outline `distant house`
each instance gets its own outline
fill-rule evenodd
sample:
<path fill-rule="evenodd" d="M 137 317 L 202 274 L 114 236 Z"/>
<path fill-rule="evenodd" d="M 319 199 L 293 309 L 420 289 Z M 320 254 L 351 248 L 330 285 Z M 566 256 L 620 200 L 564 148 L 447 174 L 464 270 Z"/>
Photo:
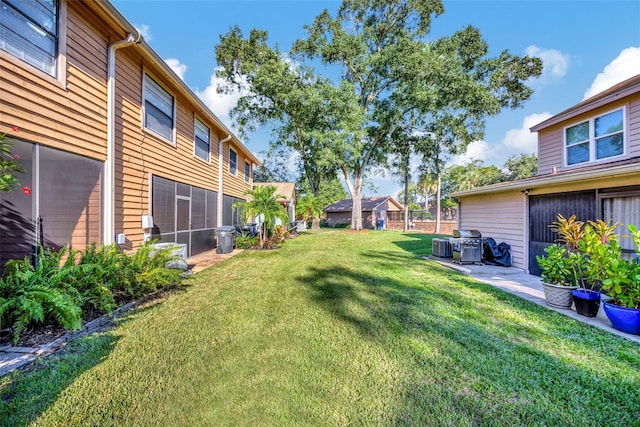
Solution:
<path fill-rule="evenodd" d="M 375 196 L 377 197 L 362 198 L 361 202 L 362 214 L 362 224 L 364 228 L 375 228 L 379 220 L 384 221 L 386 226 L 387 216 L 387 212 L 394 211 L 401 211 L 404 206 L 390 196 Z M 347 224 L 351 223 L 353 207 L 352 199 L 345 199 L 334 203 L 324 209 L 326 216 L 326 224 L 333 227 L 340 224 Z"/>
<path fill-rule="evenodd" d="M 264 187 L 269 186 L 274 186 L 276 189 L 275 194 L 278 195 L 284 196 L 277 199 L 278 202 L 284 207 L 287 212 L 289 216 L 289 221 L 292 222 L 295 220 L 296 195 L 295 192 L 295 183 L 287 182 L 270 182 L 262 183 L 254 182 L 254 188 L 260 186 Z"/>
<path fill-rule="evenodd" d="M 510 244 L 514 266 L 539 274 L 536 257 L 557 238 L 548 227 L 559 213 L 567 217 L 573 214 L 580 220 L 608 219 L 624 225 L 616 231 L 626 234 L 626 224 L 640 224 L 640 75 L 637 75 L 573 106 L 532 127 L 530 131 L 538 133 L 538 174 L 531 178 L 457 192 L 451 195 L 459 204 L 458 229 L 478 229 L 484 237 L 492 237 L 499 242 L 503 241 Z M 626 237 L 621 242 L 624 250 L 633 251 L 633 242 Z"/>

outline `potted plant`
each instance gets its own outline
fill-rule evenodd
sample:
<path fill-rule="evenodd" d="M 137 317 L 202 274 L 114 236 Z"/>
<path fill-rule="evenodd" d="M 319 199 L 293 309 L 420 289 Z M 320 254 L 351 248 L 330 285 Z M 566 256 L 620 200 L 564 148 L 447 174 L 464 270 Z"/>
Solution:
<path fill-rule="evenodd" d="M 572 292 L 575 307 L 577 312 L 588 317 L 596 317 L 601 303 L 601 291 L 602 284 L 608 274 L 610 264 L 621 257 L 622 250 L 615 231 L 619 224 L 599 220 L 589 222 L 584 228 L 581 238 L 577 243 L 578 253 L 584 257 L 585 261 L 581 282 L 578 289 Z"/>
<path fill-rule="evenodd" d="M 571 291 L 577 289 L 577 286 L 568 280 L 571 274 L 568 262 L 568 252 L 565 247 L 555 243 L 544 249 L 546 256 L 535 256 L 538 264 L 542 271 L 541 278 L 546 301 L 549 306 L 560 308 L 570 308 L 572 303 Z"/>
<path fill-rule="evenodd" d="M 570 271 L 570 282 L 578 287 L 571 292 L 575 308 L 577 313 L 588 317 L 596 317 L 601 301 L 600 289 L 606 268 L 609 259 L 618 257 L 621 252 L 614 230 L 618 225 L 600 220 L 588 222 L 587 226 L 583 221 L 577 221 L 575 214 L 567 219 L 558 213 L 557 220 L 549 227 L 559 234 L 559 241 L 566 247 L 568 259 L 567 263 Z"/>
<path fill-rule="evenodd" d="M 604 280 L 602 282 L 602 288 L 612 300 L 604 302 L 604 310 L 613 327 L 624 332 L 640 335 L 640 266 L 636 257 L 632 260 L 619 257 L 611 257 L 606 263 Z M 628 229 L 634 242 L 636 250 L 636 256 L 640 256 L 640 232 L 635 225 L 629 225 Z"/>

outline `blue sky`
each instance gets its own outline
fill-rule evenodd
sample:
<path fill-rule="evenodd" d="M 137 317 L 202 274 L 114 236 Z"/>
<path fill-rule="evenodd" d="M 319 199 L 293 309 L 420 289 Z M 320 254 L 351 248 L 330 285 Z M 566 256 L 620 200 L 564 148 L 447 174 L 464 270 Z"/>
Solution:
<path fill-rule="evenodd" d="M 488 119 L 485 138 L 470 145 L 465 155 L 452 160 L 458 164 L 476 158 L 500 167 L 511 154 L 536 152 L 536 135 L 527 131 L 530 127 L 598 92 L 640 72 L 640 1 L 573 0 L 547 1 L 494 1 L 482 0 L 470 1 L 444 0 L 445 13 L 433 21 L 430 38 L 437 39 L 470 25 L 479 28 L 490 49 L 490 55 L 494 56 L 506 49 L 517 55 L 531 54 L 542 57 L 545 65 L 543 75 L 530 83 L 536 92 L 522 109 L 505 111 L 499 115 Z M 324 9 L 335 12 L 341 2 L 305 0 L 112 0 L 113 4 L 137 27 L 142 30 L 148 42 L 204 101 L 221 120 L 234 129 L 227 113 L 236 101 L 233 97 L 218 95 L 215 90 L 215 47 L 221 35 L 237 24 L 247 34 L 253 28 L 268 30 L 270 43 L 287 52 L 296 39 L 305 37 L 303 25 L 308 24 Z M 379 171 L 370 180 L 378 191 L 365 190 L 366 195 L 381 194 L 396 195 L 401 187 L 399 182 Z M 243 142 L 255 154 L 268 148 L 270 132 L 256 132 Z"/>

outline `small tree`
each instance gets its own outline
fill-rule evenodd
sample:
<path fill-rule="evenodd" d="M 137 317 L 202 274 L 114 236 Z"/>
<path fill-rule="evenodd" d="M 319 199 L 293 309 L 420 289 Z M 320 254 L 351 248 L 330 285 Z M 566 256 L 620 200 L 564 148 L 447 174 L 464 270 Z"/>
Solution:
<path fill-rule="evenodd" d="M 302 217 L 305 221 L 312 220 L 312 229 L 316 230 L 320 228 L 320 220 L 324 214 L 322 202 L 319 197 L 317 197 L 312 194 L 306 194 L 298 200 L 296 207 L 298 212 Z"/>
<path fill-rule="evenodd" d="M 250 200 L 243 202 L 237 202 L 233 204 L 233 209 L 240 209 L 242 220 L 245 224 L 251 218 L 261 217 L 262 223 L 260 233 L 260 242 L 262 246 L 272 233 L 276 225 L 277 218 L 283 223 L 287 223 L 288 219 L 288 213 L 281 204 L 277 202 L 277 199 L 286 197 L 276 193 L 276 186 L 260 186 L 245 192 L 245 195 L 249 196 Z"/>

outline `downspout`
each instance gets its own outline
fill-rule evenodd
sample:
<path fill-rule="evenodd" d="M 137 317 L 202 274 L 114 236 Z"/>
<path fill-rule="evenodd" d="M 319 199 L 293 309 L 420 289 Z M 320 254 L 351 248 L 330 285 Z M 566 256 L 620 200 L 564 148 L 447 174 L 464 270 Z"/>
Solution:
<path fill-rule="evenodd" d="M 227 137 L 219 141 L 218 171 L 218 195 L 217 218 L 217 226 L 219 227 L 223 225 L 223 167 L 224 163 L 223 158 L 223 147 L 224 143 L 229 141 L 232 139 L 232 135 L 229 133 Z"/>
<path fill-rule="evenodd" d="M 108 49 L 107 103 L 107 158 L 105 164 L 104 174 L 103 211 L 103 243 L 106 245 L 114 243 L 115 239 L 115 128 L 115 96 L 116 50 L 125 47 L 141 42 L 142 36 L 138 31 L 135 37 L 130 32 L 125 39 L 109 44 Z"/>

